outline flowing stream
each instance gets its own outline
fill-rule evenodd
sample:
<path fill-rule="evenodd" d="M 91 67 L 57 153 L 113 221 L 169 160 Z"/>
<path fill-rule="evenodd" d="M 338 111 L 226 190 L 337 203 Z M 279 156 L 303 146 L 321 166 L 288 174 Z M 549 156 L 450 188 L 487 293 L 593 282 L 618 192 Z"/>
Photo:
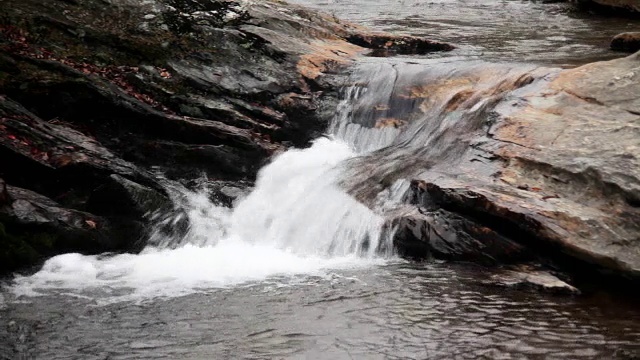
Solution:
<path fill-rule="evenodd" d="M 465 358 L 507 359 L 622 358 L 640 348 L 640 310 L 632 300 L 597 294 L 585 297 L 561 297 L 525 291 L 511 291 L 483 285 L 486 272 L 475 266 L 434 262 L 418 264 L 399 259 L 391 250 L 393 229 L 385 224 L 385 214 L 401 205 L 412 166 L 402 166 L 436 159 L 446 166 L 465 145 L 458 135 L 480 128 L 486 105 L 507 98 L 522 86 L 536 87 L 544 78 L 519 81 L 541 63 L 559 66 L 613 56 L 598 45 L 609 32 L 628 28 L 628 20 L 616 19 L 605 35 L 587 36 L 603 26 L 602 20 L 568 14 L 566 5 L 516 1 L 387 1 L 381 2 L 304 0 L 305 4 L 336 12 L 338 16 L 383 29 L 434 37 L 463 44 L 457 52 L 415 59 L 366 59 L 354 70 L 326 137 L 317 138 L 309 148 L 288 150 L 262 169 L 253 190 L 229 208 L 213 202 L 206 189 L 190 191 L 177 184 L 170 184 L 176 202 L 191 220 L 186 236 L 169 239 L 160 232 L 152 235 L 149 246 L 140 254 L 88 256 L 68 253 L 48 260 L 38 273 L 7 280 L 0 294 L 0 359 L 129 359 L 150 358 L 195 359 L 416 359 Z M 445 109 L 451 96 L 464 90 L 468 97 L 453 117 Z M 544 48 L 546 58 L 536 64 L 493 64 L 478 60 L 530 60 Z M 402 92 L 409 88 L 435 93 L 428 107 Z M 373 176 L 391 178 L 385 187 L 371 186 L 361 180 Z M 510 81 L 518 85 L 501 92 L 494 91 Z M 442 94 L 434 84 L 441 83 L 450 84 Z M 357 202 L 345 189 L 359 194 Z M 400 131 L 397 121 L 409 123 Z M 510 35 L 500 26 L 512 26 Z"/>

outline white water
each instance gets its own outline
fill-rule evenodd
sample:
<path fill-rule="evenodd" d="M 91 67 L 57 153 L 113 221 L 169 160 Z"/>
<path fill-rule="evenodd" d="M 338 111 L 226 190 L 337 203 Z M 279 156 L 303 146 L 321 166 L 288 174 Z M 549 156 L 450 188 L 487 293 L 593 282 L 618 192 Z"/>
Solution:
<path fill-rule="evenodd" d="M 254 191 L 232 209 L 213 205 L 205 193 L 182 192 L 191 227 L 180 247 L 173 249 L 156 247 L 148 248 L 140 254 L 123 254 L 112 256 L 85 256 L 78 254 L 66 254 L 49 259 L 36 275 L 15 278 L 13 292 L 19 296 L 35 296 L 52 292 L 99 299 L 103 302 L 145 299 L 166 296 L 178 296 L 208 289 L 248 283 L 278 277 L 281 282 L 296 281 L 295 275 L 327 275 L 331 270 L 367 266 L 384 262 L 376 253 L 380 240 L 382 219 L 338 188 L 335 183 L 340 171 L 336 167 L 340 162 L 356 155 L 348 145 L 338 140 L 320 138 L 308 149 L 286 151 L 260 171 Z"/>
<path fill-rule="evenodd" d="M 318 138 L 308 149 L 292 149 L 278 156 L 260 171 L 253 191 L 231 209 L 213 204 L 205 191 L 193 192 L 176 185 L 171 187 L 176 204 L 185 210 L 190 225 L 185 237 L 177 239 L 157 231 L 151 235 L 150 244 L 142 253 L 104 256 L 85 256 L 78 254 L 66 254 L 49 259 L 38 273 L 28 277 L 16 276 L 12 290 L 19 296 L 35 296 L 52 292 L 92 298 L 105 302 L 177 296 L 213 288 L 225 287 L 277 278 L 279 283 L 288 283 L 309 275 L 323 276 L 335 269 L 353 268 L 383 263 L 392 256 L 391 231 L 383 231 L 384 219 L 351 197 L 337 184 L 345 172 L 339 165 L 347 159 L 390 145 L 400 132 L 392 127 L 361 126 L 375 117 L 370 108 L 388 98 L 394 87 L 395 77 L 376 75 L 390 71 L 374 65 L 373 69 L 357 71 L 354 75 L 354 86 L 347 89 L 329 131 L 336 135 L 329 138 Z M 385 209 L 394 204 L 407 188 L 407 183 L 399 182 L 394 186 L 380 193 L 376 202 L 378 208 Z M 165 219 L 163 224 L 178 225 L 179 218 Z"/>

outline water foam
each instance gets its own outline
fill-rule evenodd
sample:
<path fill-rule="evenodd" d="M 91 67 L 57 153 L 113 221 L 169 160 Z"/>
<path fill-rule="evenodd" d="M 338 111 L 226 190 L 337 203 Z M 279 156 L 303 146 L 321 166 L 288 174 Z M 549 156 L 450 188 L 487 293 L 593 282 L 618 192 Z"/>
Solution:
<path fill-rule="evenodd" d="M 225 287 L 259 281 L 275 277 L 290 277 L 296 275 L 322 275 L 331 270 L 367 266 L 384 262 L 375 253 L 385 239 L 381 237 L 382 218 L 350 197 L 335 184 L 341 172 L 337 164 L 356 155 L 352 148 L 338 140 L 319 138 L 306 150 L 293 149 L 282 154 L 260 171 L 255 189 L 232 210 L 212 204 L 206 194 L 185 192 L 181 194 L 191 225 L 182 246 L 175 248 L 149 247 L 139 254 L 88 256 L 77 254 L 66 254 L 49 259 L 38 273 L 27 277 L 19 276 L 14 280 L 13 293 L 19 296 L 34 296 L 50 293 L 67 293 L 101 299 L 101 301 L 141 300 L 165 296 L 178 296 L 213 288 Z"/>

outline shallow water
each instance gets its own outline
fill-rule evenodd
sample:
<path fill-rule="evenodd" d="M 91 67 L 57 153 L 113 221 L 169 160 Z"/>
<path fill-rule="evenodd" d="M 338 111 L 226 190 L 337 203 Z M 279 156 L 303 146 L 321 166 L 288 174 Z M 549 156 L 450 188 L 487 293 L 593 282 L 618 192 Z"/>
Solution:
<path fill-rule="evenodd" d="M 150 358 L 199 359 L 484 359 L 609 359 L 626 351 L 637 350 L 640 337 L 640 309 L 620 300 L 561 297 L 478 286 L 478 270 L 470 267 L 435 264 L 419 265 L 396 261 L 363 269 L 331 271 L 310 276 L 272 277 L 232 288 L 212 290 L 177 298 L 160 298 L 150 301 L 97 305 L 89 291 L 86 298 L 51 295 L 29 299 L 26 303 L 11 303 L 0 311 L 0 358 L 19 358 L 14 351 L 44 359 L 135 359 Z"/>
<path fill-rule="evenodd" d="M 262 170 L 254 191 L 230 210 L 211 203 L 206 192 L 177 191 L 176 200 L 185 208 L 193 226 L 182 239 L 154 239 L 154 245 L 138 255 L 83 256 L 71 253 L 50 259 L 36 275 L 19 276 L 0 286 L 0 359 L 128 359 L 151 358 L 206 359 L 478 359 L 615 359 L 640 352 L 640 308 L 636 300 L 604 295 L 565 297 L 484 285 L 487 271 L 470 265 L 438 263 L 416 264 L 399 260 L 390 252 L 381 217 L 353 199 L 335 184 L 343 173 L 340 163 L 394 143 L 400 134 L 392 128 L 371 129 L 370 107 L 390 97 L 395 87 L 421 73 L 419 78 L 438 79 L 466 71 L 492 68 L 481 61 L 519 61 L 568 66 L 592 60 L 620 56 L 607 50 L 608 37 L 633 27 L 628 19 L 600 19 L 572 13 L 567 5 L 525 1 L 335 1 L 299 0 L 349 20 L 385 30 L 423 35 L 460 45 L 453 53 L 437 53 L 397 71 L 397 78 L 388 79 L 378 73 L 391 66 L 382 59 L 369 59 L 339 108 L 331 130 L 338 139 L 319 139 L 310 149 L 288 151 Z M 405 185 L 401 183 L 375 200 L 392 208 Z M 363 95 L 362 81 L 378 91 Z M 510 65 L 517 71 L 533 66 Z"/>
<path fill-rule="evenodd" d="M 622 55 L 609 50 L 609 42 L 613 36 L 626 31 L 640 31 L 640 23 L 636 20 L 618 17 L 601 17 L 578 11 L 570 4 L 557 2 L 509 0 L 429 0 L 294 0 L 293 2 L 316 8 L 341 18 L 380 30 L 425 37 L 451 43 L 459 48 L 448 54 L 435 54 L 430 56 L 461 56 L 492 61 L 519 61 L 558 66 L 568 66 L 618 57 Z"/>

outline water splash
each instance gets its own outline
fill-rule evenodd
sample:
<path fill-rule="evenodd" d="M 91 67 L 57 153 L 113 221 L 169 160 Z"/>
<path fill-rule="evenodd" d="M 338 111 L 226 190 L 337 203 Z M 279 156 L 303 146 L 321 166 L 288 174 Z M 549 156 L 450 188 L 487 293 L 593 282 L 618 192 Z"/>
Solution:
<path fill-rule="evenodd" d="M 181 216 L 188 216 L 189 227 L 184 235 L 178 239 L 167 237 L 165 232 L 160 231 L 151 236 L 152 244 L 139 254 L 88 256 L 77 254 L 66 254 L 49 259 L 38 273 L 31 276 L 19 276 L 14 279 L 13 292 L 19 296 L 35 296 L 54 292 L 101 299 L 100 302 L 147 299 L 165 296 L 179 296 L 208 289 L 248 283 L 274 277 L 284 277 L 282 281 L 288 281 L 297 275 L 321 275 L 332 269 L 361 267 L 385 262 L 377 250 L 384 248 L 389 255 L 391 247 L 383 245 L 389 239 L 382 235 L 383 219 L 345 193 L 337 184 L 341 171 L 336 165 L 357 155 L 348 145 L 336 139 L 322 138 L 316 140 L 310 148 L 290 150 L 276 157 L 273 162 L 261 170 L 254 190 L 231 209 L 212 203 L 206 191 L 192 192 L 176 184 L 169 188 L 175 201 L 183 210 L 175 218 L 162 218 L 163 227 L 172 222 L 178 223 Z"/>
<path fill-rule="evenodd" d="M 190 191 L 177 184 L 169 184 L 168 189 L 180 210 L 175 217 L 159 217 L 158 231 L 153 233 L 145 250 L 138 255 L 88 256 L 68 254 L 52 258 L 33 276 L 15 278 L 13 290 L 18 296 L 59 291 L 85 296 L 106 296 L 110 299 L 141 299 L 162 296 L 175 296 L 202 290 L 259 281 L 272 277 L 317 274 L 338 267 L 368 266 L 393 256 L 392 240 L 394 229 L 388 227 L 387 215 L 401 207 L 409 185 L 407 172 L 426 168 L 425 162 L 450 157 L 452 161 L 469 146 L 464 135 L 481 129 L 492 106 L 521 84 L 529 81 L 525 76 L 532 67 L 495 65 L 472 62 L 397 64 L 372 61 L 363 64 L 354 71 L 344 92 L 344 98 L 330 127 L 331 136 L 319 138 L 308 149 L 293 149 L 281 154 L 260 171 L 253 191 L 231 209 L 213 203 L 207 191 Z M 181 224 L 186 216 L 189 226 L 178 238 L 160 230 Z"/>

